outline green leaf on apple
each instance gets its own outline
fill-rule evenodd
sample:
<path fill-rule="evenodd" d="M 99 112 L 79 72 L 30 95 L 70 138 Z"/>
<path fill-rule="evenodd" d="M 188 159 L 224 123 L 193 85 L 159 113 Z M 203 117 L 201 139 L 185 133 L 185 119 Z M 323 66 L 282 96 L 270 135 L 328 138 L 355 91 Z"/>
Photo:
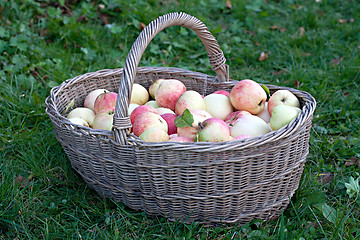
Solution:
<path fill-rule="evenodd" d="M 261 85 L 262 89 L 263 88 L 267 95 L 267 99 L 271 98 L 270 97 L 270 93 L 269 89 L 266 85 L 262 84 Z"/>
<path fill-rule="evenodd" d="M 174 122 L 176 126 L 180 128 L 187 127 L 192 127 L 192 125 L 194 121 L 193 116 L 188 109 L 185 109 L 183 113 L 179 116 L 175 118 Z"/>

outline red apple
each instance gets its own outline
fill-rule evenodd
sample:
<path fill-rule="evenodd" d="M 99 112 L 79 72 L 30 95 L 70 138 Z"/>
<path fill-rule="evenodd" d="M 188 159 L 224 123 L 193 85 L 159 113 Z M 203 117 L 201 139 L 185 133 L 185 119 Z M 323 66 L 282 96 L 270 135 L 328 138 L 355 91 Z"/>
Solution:
<path fill-rule="evenodd" d="M 166 121 L 159 115 L 155 113 L 151 112 L 145 112 L 141 114 L 135 119 L 133 126 L 133 133 L 137 136 L 139 137 L 145 130 L 155 127 L 160 128 L 166 132 L 167 134 L 168 130 L 168 126 Z"/>
<path fill-rule="evenodd" d="M 211 118 L 202 122 L 200 126 L 199 132 L 198 141 L 215 142 L 225 141 L 229 140 L 230 134 L 230 130 L 228 126 L 223 120 L 216 118 Z"/>
<path fill-rule="evenodd" d="M 155 93 L 155 99 L 159 105 L 161 107 L 168 108 L 174 111 L 175 109 L 176 102 L 182 93 L 186 91 L 186 87 L 185 86 L 181 81 L 174 79 L 167 79 L 169 80 L 162 81 L 159 86 L 156 92 Z"/>
<path fill-rule="evenodd" d="M 245 111 L 237 111 L 230 113 L 225 119 L 224 121 L 228 124 L 229 127 L 233 126 L 233 125 L 236 121 L 239 118 L 244 115 L 252 115 L 249 112 Z"/>
<path fill-rule="evenodd" d="M 94 104 L 97 97 L 101 94 L 109 91 L 105 89 L 97 89 L 92 91 L 91 91 L 85 98 L 83 105 L 84 107 L 89 108 L 92 110 L 94 110 Z"/>
<path fill-rule="evenodd" d="M 151 112 L 157 114 L 157 113 L 156 109 L 150 106 L 146 105 L 141 105 L 137 107 L 131 112 L 130 117 L 131 124 L 134 124 L 136 118 L 141 114 L 145 112 Z"/>
<path fill-rule="evenodd" d="M 94 105 L 94 110 L 95 114 L 96 114 L 102 111 L 109 110 L 110 110 L 116 107 L 117 96 L 118 94 L 114 92 L 104 92 L 106 93 L 101 93 L 96 99 Z"/>
<path fill-rule="evenodd" d="M 261 86 L 261 85 L 254 81 L 249 79 L 245 79 L 238 82 L 232 89 L 229 97 L 232 105 L 238 110 L 244 110 L 249 112 L 252 114 L 257 114 L 261 112 L 264 108 L 267 97 L 265 90 Z"/>
<path fill-rule="evenodd" d="M 164 113 L 166 114 L 162 114 L 161 117 L 167 122 L 168 128 L 168 133 L 169 135 L 177 133 L 177 127 L 175 125 L 174 121 L 177 116 L 176 114 L 170 113 Z"/>
<path fill-rule="evenodd" d="M 215 94 L 222 94 L 226 96 L 227 97 L 231 96 L 230 95 L 230 93 L 228 91 L 224 90 L 218 90 L 212 93 Z"/>

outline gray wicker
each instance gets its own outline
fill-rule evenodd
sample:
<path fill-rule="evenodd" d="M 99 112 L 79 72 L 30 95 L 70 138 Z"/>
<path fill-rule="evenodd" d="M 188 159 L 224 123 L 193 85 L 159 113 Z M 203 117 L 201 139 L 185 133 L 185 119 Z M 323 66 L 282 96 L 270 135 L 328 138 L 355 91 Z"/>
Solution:
<path fill-rule="evenodd" d="M 132 84 L 136 82 L 148 88 L 155 79 L 177 79 L 183 82 L 188 89 L 195 90 L 205 95 L 219 89 L 230 90 L 238 81 L 229 79 L 224 56 L 217 43 L 204 24 L 197 19 L 184 13 L 171 13 L 158 18 L 149 24 L 141 33 L 130 50 L 123 69 L 106 69 L 86 74 L 67 80 L 60 85 L 51 89 L 50 95 L 46 100 L 46 111 L 53 123 L 55 135 L 69 158 L 73 167 L 82 177 L 87 184 L 102 196 L 125 203 L 129 207 L 136 210 L 142 210 L 151 215 L 160 215 L 172 220 L 180 220 L 187 223 L 198 221 L 208 225 L 223 223 L 243 224 L 255 218 L 270 219 L 278 217 L 287 206 L 299 184 L 309 147 L 309 135 L 316 103 L 310 94 L 295 89 L 268 85 L 271 92 L 281 89 L 288 89 L 299 98 L 302 110 L 296 119 L 281 129 L 258 137 L 234 141 L 215 143 L 200 142 L 194 143 L 182 143 L 168 142 L 154 143 L 144 142 L 129 132 L 131 126 L 128 114 L 129 96 L 131 96 Z M 185 26 L 195 31 L 204 44 L 217 77 L 178 68 L 154 67 L 138 67 L 141 56 L 152 38 L 161 30 L 172 25 Z M 113 131 L 98 130 L 73 124 L 65 118 L 70 104 L 75 101 L 74 107 L 82 105 L 85 97 L 89 92 L 98 88 L 104 88 L 119 92 L 115 113 Z"/>

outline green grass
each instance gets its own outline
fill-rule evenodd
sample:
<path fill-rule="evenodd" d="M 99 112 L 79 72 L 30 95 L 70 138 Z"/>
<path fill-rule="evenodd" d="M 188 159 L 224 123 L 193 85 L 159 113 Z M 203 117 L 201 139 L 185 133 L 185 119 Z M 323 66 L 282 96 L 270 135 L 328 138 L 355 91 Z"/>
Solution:
<path fill-rule="evenodd" d="M 360 191 L 355 188 L 351 198 L 346 187 L 352 177 L 359 182 L 359 166 L 348 163 L 352 159 L 359 162 L 360 154 L 360 110 L 359 106 L 360 64 L 360 6 L 357 1 L 324 0 L 317 2 L 313 0 L 297 1 L 232 0 L 232 9 L 227 9 L 224 1 L 213 0 L 185 1 L 144 1 L 106 0 L 101 1 L 9 0 L 0 2 L 0 140 L 0 239 L 283 239 L 360 239 Z M 50 120 L 46 114 L 44 101 L 52 87 L 58 85 L 65 80 L 84 73 L 101 69 L 122 67 L 130 47 L 140 32 L 139 23 L 147 24 L 159 16 L 172 11 L 184 11 L 202 20 L 217 39 L 230 67 L 230 76 L 235 79 L 251 78 L 259 82 L 296 88 L 309 92 L 317 99 L 310 142 L 310 152 L 299 187 L 289 206 L 279 219 L 266 222 L 255 220 L 243 226 L 231 228 L 227 226 L 206 228 L 197 223 L 188 225 L 177 222 L 170 222 L 160 217 L 150 217 L 139 211 L 133 211 L 122 204 L 101 198 L 76 175 L 60 145 L 55 138 Z M 142 57 L 140 66 L 167 66 L 184 68 L 213 75 L 204 47 L 192 31 L 178 27 L 171 27 L 158 34 L 153 40 Z M 269 53 L 267 61 L 259 61 L 260 52 Z M 328 181 L 318 182 L 324 173 L 333 178 Z"/>

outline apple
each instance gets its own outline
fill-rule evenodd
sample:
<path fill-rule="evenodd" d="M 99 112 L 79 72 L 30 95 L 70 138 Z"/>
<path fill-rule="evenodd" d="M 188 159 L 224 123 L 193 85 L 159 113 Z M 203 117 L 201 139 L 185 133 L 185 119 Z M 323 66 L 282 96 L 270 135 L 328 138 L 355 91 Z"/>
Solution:
<path fill-rule="evenodd" d="M 205 110 L 205 102 L 201 95 L 197 92 L 192 90 L 188 90 L 181 94 L 177 101 L 175 105 L 175 112 L 177 115 L 181 115 L 185 109 L 190 109 L 188 110 L 196 109 Z"/>
<path fill-rule="evenodd" d="M 77 107 L 70 111 L 68 115 L 67 116 L 68 120 L 70 118 L 79 118 L 83 119 L 87 122 L 89 126 L 92 126 L 93 123 L 95 118 L 95 112 L 92 110 L 88 108 L 84 107 Z"/>
<path fill-rule="evenodd" d="M 231 103 L 230 102 L 229 98 L 222 94 L 210 94 L 204 97 L 205 106 L 205 110 L 209 113 L 215 118 L 217 118 L 223 120 L 231 113 L 233 112 L 233 107 Z"/>
<path fill-rule="evenodd" d="M 268 110 L 268 102 L 266 102 L 264 107 L 263 111 L 257 114 L 257 116 L 261 118 L 267 123 L 271 122 L 270 121 L 270 114 Z"/>
<path fill-rule="evenodd" d="M 96 114 L 92 128 L 97 129 L 107 130 L 111 131 L 113 126 L 113 119 L 115 111 L 114 107 L 113 109 L 109 110 L 105 110 L 100 112 L 101 113 Z"/>
<path fill-rule="evenodd" d="M 176 114 L 170 113 L 166 113 L 161 115 L 160 116 L 167 122 L 168 128 L 168 133 L 169 135 L 177 133 L 177 128 L 174 122 L 174 121 L 177 116 Z"/>
<path fill-rule="evenodd" d="M 190 112 L 194 117 L 195 115 L 194 120 L 194 121 L 197 120 L 199 122 L 201 122 L 209 118 L 212 118 L 213 116 L 211 114 L 204 110 L 198 109 L 192 109 L 194 110 L 190 110 Z"/>
<path fill-rule="evenodd" d="M 287 105 L 300 108 L 300 104 L 298 99 L 293 93 L 288 90 L 278 90 L 274 93 L 273 93 L 269 99 L 268 104 L 268 110 L 271 117 L 272 114 L 273 108 L 279 105 Z"/>
<path fill-rule="evenodd" d="M 239 118 L 236 121 L 230 129 L 231 133 L 231 136 L 235 138 L 241 135 L 248 135 L 252 137 L 263 135 L 270 132 L 271 130 L 270 128 L 264 120 L 254 115 L 244 115 Z"/>
<path fill-rule="evenodd" d="M 194 140 L 186 137 L 172 137 L 174 138 L 170 138 L 169 141 L 174 142 L 194 142 Z"/>
<path fill-rule="evenodd" d="M 226 96 L 227 97 L 231 96 L 230 95 L 230 92 L 229 92 L 225 90 L 218 90 L 212 93 L 213 94 L 222 94 Z"/>
<path fill-rule="evenodd" d="M 175 114 L 173 110 L 169 109 L 170 108 L 158 107 L 160 108 L 156 108 L 157 113 L 160 115 L 167 113 L 171 113 Z"/>
<path fill-rule="evenodd" d="M 230 134 L 230 130 L 228 126 L 223 120 L 216 118 L 209 118 L 201 123 L 199 126 L 199 130 L 198 141 L 215 142 L 225 141 L 229 140 Z"/>
<path fill-rule="evenodd" d="M 270 126 L 272 130 L 277 130 L 288 124 L 294 119 L 297 117 L 301 110 L 300 108 L 287 105 L 282 104 L 284 105 L 279 105 L 273 108 L 272 114 L 270 120 Z"/>
<path fill-rule="evenodd" d="M 169 135 L 170 139 L 177 137 L 178 137 L 178 134 L 176 133 L 172 134 Z"/>
<path fill-rule="evenodd" d="M 68 120 L 74 124 L 81 125 L 87 127 L 89 127 L 89 125 L 84 119 L 77 117 L 73 117 L 75 118 L 68 118 Z"/>
<path fill-rule="evenodd" d="M 138 115 L 138 116 L 135 120 L 133 126 L 133 131 L 134 135 L 138 136 L 138 137 L 147 129 L 155 127 L 160 128 L 166 132 L 167 134 L 168 130 L 168 126 L 166 121 L 159 115 L 155 113 L 151 112 L 145 112 Z"/>
<path fill-rule="evenodd" d="M 154 127 L 147 129 L 138 137 L 142 140 L 146 142 L 160 142 L 167 141 L 169 140 L 169 136 L 168 133 L 161 128 L 157 127 Z"/>
<path fill-rule="evenodd" d="M 153 82 L 152 83 L 149 88 L 149 93 L 152 98 L 155 99 L 155 94 L 161 82 L 165 80 L 166 79 L 158 79 Z"/>
<path fill-rule="evenodd" d="M 186 137 L 194 140 L 196 137 L 198 133 L 198 126 L 199 124 L 207 119 L 212 118 L 211 114 L 210 114 L 204 110 L 190 110 L 191 115 L 192 114 L 194 121 L 192 125 L 192 127 L 187 127 L 177 128 L 177 133 L 179 137 Z"/>
<path fill-rule="evenodd" d="M 94 103 L 94 110 L 95 114 L 97 114 L 102 111 L 109 110 L 110 110 L 116 107 L 117 96 L 118 94 L 114 92 L 105 92 L 100 94 L 99 94 Z"/>
<path fill-rule="evenodd" d="M 146 103 L 144 104 L 150 106 L 151 106 L 155 108 L 159 108 L 160 107 L 156 101 L 155 100 L 151 100 Z"/>
<path fill-rule="evenodd" d="M 240 135 L 236 137 L 231 140 L 235 140 L 247 138 L 251 138 L 251 136 L 249 135 Z"/>
<path fill-rule="evenodd" d="M 254 81 L 249 79 L 245 79 L 240 81 L 231 89 L 229 98 L 231 102 L 235 109 L 240 110 L 244 110 L 256 115 L 261 112 L 264 108 L 267 97 L 265 90 L 261 86 L 261 85 Z"/>
<path fill-rule="evenodd" d="M 244 115 L 252 115 L 249 112 L 245 111 L 241 110 L 243 111 L 236 111 L 231 113 L 226 117 L 224 121 L 226 122 L 229 127 L 232 127 L 234 123 L 235 123 L 237 119 Z"/>
<path fill-rule="evenodd" d="M 156 109 L 150 106 L 146 105 L 141 105 L 137 107 L 132 111 L 131 115 L 130 113 L 130 118 L 131 124 L 135 124 L 134 123 L 137 117 L 141 114 L 145 112 L 151 112 L 157 114 L 157 113 Z"/>
<path fill-rule="evenodd" d="M 135 83 L 134 82 L 132 90 L 130 103 L 135 103 L 141 105 L 145 104 L 149 99 L 149 94 L 146 88 L 139 84 Z"/>
<path fill-rule="evenodd" d="M 94 104 L 97 97 L 102 93 L 109 92 L 108 90 L 104 89 L 98 89 L 91 91 L 85 98 L 83 105 L 84 107 L 89 108 L 92 110 L 94 110 Z"/>
<path fill-rule="evenodd" d="M 155 93 L 155 99 L 157 103 L 158 103 L 160 107 L 168 108 L 174 111 L 175 109 L 176 102 L 180 96 L 180 95 L 186 91 L 186 87 L 185 86 L 181 81 L 174 79 L 167 79 L 166 81 L 162 81 L 159 85 L 158 89 Z"/>
<path fill-rule="evenodd" d="M 130 103 L 132 104 L 129 104 L 128 111 L 129 116 L 130 116 L 133 110 L 139 106 L 141 105 L 139 105 L 134 103 Z"/>

